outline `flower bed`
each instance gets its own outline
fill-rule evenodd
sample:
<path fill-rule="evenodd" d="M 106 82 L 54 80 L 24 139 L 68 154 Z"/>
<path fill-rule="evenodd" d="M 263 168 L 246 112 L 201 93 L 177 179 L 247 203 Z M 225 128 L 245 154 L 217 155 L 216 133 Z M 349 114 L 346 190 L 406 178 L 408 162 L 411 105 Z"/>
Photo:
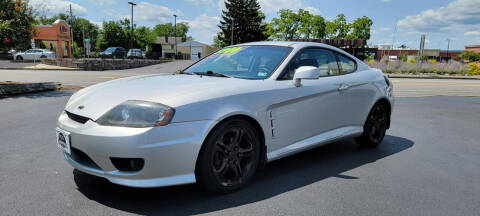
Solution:
<path fill-rule="evenodd" d="M 413 61 L 414 62 L 392 61 L 371 61 L 365 62 L 371 67 L 381 69 L 385 73 L 390 73 L 413 74 L 436 74 L 443 75 L 447 74 L 452 75 L 478 75 L 476 71 L 480 71 L 473 67 L 479 67 L 474 63 L 470 65 L 455 61 L 451 61 L 447 63 L 432 61 L 427 61 L 417 68 L 417 63 Z"/>

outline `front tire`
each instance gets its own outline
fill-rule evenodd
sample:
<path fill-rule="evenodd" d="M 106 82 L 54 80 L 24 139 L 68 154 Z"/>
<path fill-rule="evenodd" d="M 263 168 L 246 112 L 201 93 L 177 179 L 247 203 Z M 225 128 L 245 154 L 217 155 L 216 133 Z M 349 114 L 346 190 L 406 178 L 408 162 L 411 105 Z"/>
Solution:
<path fill-rule="evenodd" d="M 21 61 L 23 61 L 23 57 L 22 56 L 18 56 L 17 55 L 16 60 Z"/>
<path fill-rule="evenodd" d="M 253 177 L 258 167 L 260 156 L 260 147 L 261 143 L 258 134 L 252 125 L 248 121 L 241 119 L 233 119 L 222 123 L 213 130 L 207 138 L 201 151 L 198 159 L 196 171 L 197 182 L 205 189 L 210 192 L 223 194 L 232 192 L 241 188 L 247 184 Z"/>
<path fill-rule="evenodd" d="M 364 125 L 364 130 L 363 135 L 355 139 L 358 143 L 364 146 L 369 147 L 375 147 L 379 145 L 383 141 L 388 125 L 389 114 L 385 106 L 381 103 L 377 103 L 370 112 Z"/>

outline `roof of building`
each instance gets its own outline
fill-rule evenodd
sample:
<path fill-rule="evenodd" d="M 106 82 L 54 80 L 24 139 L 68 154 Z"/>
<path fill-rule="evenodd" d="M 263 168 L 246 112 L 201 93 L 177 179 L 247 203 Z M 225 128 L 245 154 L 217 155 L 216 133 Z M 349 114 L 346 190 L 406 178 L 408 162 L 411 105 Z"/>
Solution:
<path fill-rule="evenodd" d="M 480 45 L 467 45 L 466 48 L 480 48 Z"/>
<path fill-rule="evenodd" d="M 176 45 L 180 47 L 199 46 L 209 46 L 209 45 L 196 41 L 186 41 L 186 42 Z"/>

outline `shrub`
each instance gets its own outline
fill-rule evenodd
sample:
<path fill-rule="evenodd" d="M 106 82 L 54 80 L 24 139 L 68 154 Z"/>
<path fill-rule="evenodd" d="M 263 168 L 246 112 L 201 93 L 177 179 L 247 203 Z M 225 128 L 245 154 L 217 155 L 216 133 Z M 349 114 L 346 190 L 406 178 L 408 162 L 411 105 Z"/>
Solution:
<path fill-rule="evenodd" d="M 417 62 L 418 61 L 414 58 L 411 59 L 407 61 L 409 62 L 406 63 L 411 64 L 416 64 Z"/>
<path fill-rule="evenodd" d="M 437 63 L 438 62 L 434 59 L 430 59 L 429 61 L 428 59 L 428 63 L 433 64 Z"/>
<path fill-rule="evenodd" d="M 480 61 L 480 53 L 478 53 L 471 51 L 465 51 L 463 52 L 459 55 L 458 56 L 459 58 L 469 61 L 473 62 L 478 61 Z"/>
<path fill-rule="evenodd" d="M 469 66 L 469 74 L 474 75 L 480 75 L 480 67 L 477 63 L 473 62 L 472 62 L 468 64 Z"/>

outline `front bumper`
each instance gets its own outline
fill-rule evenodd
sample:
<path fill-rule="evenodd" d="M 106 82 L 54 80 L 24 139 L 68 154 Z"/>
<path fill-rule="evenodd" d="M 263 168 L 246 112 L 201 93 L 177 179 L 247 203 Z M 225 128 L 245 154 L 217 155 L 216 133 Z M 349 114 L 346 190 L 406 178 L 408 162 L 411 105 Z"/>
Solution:
<path fill-rule="evenodd" d="M 175 123 L 160 127 L 146 128 L 133 128 L 102 126 L 90 120 L 83 124 L 72 120 L 63 112 L 58 120 L 58 127 L 70 133 L 71 147 L 88 156 L 93 164 L 82 160 L 78 155 L 64 153 L 67 161 L 74 167 L 84 172 L 105 178 L 113 183 L 135 187 L 155 187 L 191 183 L 195 183 L 195 163 L 203 141 L 214 122 L 210 120 Z M 110 158 L 141 158 L 145 161 L 143 168 L 138 171 L 119 171 L 112 162 Z"/>

